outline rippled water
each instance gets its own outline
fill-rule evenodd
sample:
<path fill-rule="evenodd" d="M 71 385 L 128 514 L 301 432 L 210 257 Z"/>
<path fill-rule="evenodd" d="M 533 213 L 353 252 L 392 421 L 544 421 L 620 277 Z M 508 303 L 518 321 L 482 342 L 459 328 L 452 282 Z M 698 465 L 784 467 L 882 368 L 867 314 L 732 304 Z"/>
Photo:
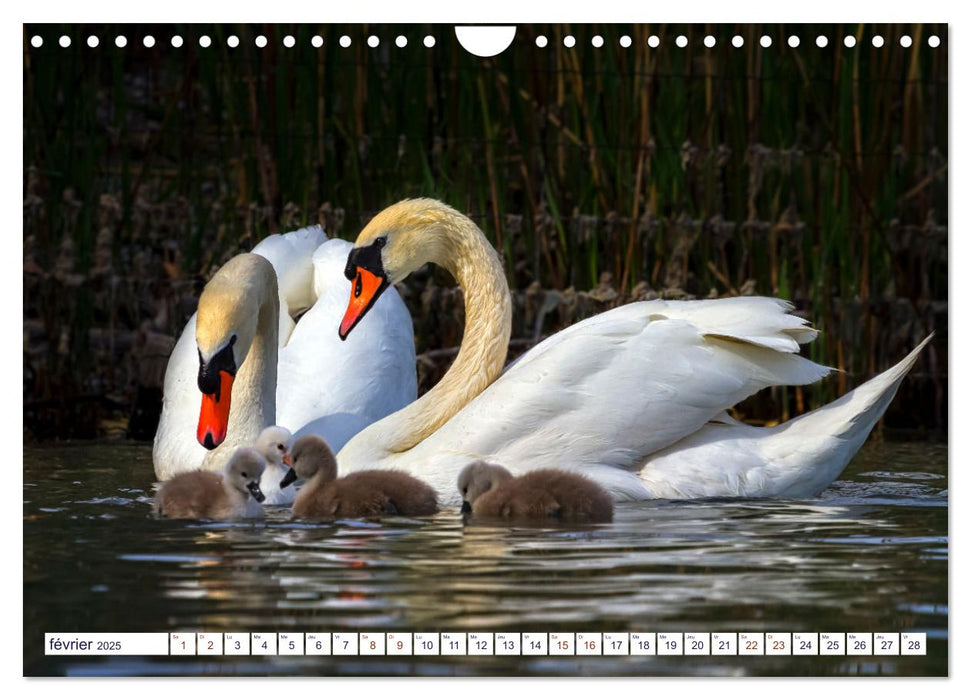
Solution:
<path fill-rule="evenodd" d="M 948 587 L 947 448 L 937 444 L 877 444 L 866 447 L 839 481 L 815 501 L 661 501 L 620 505 L 613 524 L 593 527 L 547 528 L 464 526 L 454 511 L 424 520 L 395 519 L 314 524 L 289 522 L 286 510 L 273 510 L 261 524 L 158 521 L 149 517 L 153 486 L 150 446 L 90 443 L 24 450 L 24 669 L 26 674 L 381 674 L 788 675 L 875 674 L 945 675 L 947 671 Z M 606 631 L 927 632 L 927 656 L 873 657 L 432 657 L 415 658 L 247 657 L 232 660 L 167 657 L 44 657 L 43 632 L 180 631 Z"/>

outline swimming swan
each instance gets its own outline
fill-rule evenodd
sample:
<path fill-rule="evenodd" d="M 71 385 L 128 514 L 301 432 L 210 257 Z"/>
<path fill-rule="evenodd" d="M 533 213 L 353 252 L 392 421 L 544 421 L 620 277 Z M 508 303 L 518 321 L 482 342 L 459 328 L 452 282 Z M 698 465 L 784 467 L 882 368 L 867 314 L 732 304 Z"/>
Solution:
<path fill-rule="evenodd" d="M 332 451 L 324 440 L 314 435 L 306 435 L 295 441 L 292 450 L 292 467 L 280 484 L 282 489 L 300 477 L 308 481 L 297 495 L 291 512 L 297 517 L 327 519 L 370 517 L 386 515 L 419 516 L 435 514 L 438 508 L 434 490 L 419 480 L 401 472 L 382 470 L 364 470 L 339 479 L 337 465 Z"/>
<path fill-rule="evenodd" d="M 818 332 L 790 312 L 792 305 L 776 298 L 744 297 L 694 301 L 653 300 L 628 304 L 588 318 L 544 340 L 502 372 L 511 331 L 511 299 L 500 259 L 479 228 L 467 217 L 434 199 L 405 200 L 380 212 L 363 230 L 348 257 L 345 275 L 355 283 L 338 335 L 348 338 L 387 289 L 429 261 L 450 271 L 464 292 L 466 314 L 463 341 L 454 363 L 439 383 L 415 402 L 358 433 L 337 455 L 342 472 L 373 468 L 395 468 L 414 474 L 436 488 L 442 504 L 460 505 L 454 485 L 459 471 L 471 461 L 482 460 L 506 465 L 515 475 L 531 469 L 565 468 L 592 478 L 618 500 L 715 497 L 807 497 L 817 494 L 839 475 L 880 417 L 929 338 L 894 367 L 826 406 L 772 428 L 756 428 L 733 421 L 725 411 L 758 390 L 775 385 L 806 385 L 821 379 L 830 370 L 798 355 L 799 345 L 813 340 Z"/>
<path fill-rule="evenodd" d="M 199 470 L 178 475 L 161 486 L 154 503 L 154 511 L 157 516 L 179 519 L 190 519 L 203 518 L 220 520 L 261 517 L 262 511 L 260 504 L 264 499 L 260 486 L 260 479 L 264 471 L 265 463 L 261 455 L 252 449 L 242 448 L 234 454 L 227 464 L 222 474 Z"/>
<path fill-rule="evenodd" d="M 413 401 L 417 394 L 413 328 L 408 310 L 395 292 L 374 307 L 378 322 L 351 346 L 342 343 L 334 334 L 352 287 L 342 274 L 351 243 L 338 239 L 327 240 L 323 230 L 318 226 L 266 238 L 249 253 L 234 257 L 215 273 L 200 297 L 198 311 L 190 318 L 171 355 L 165 375 L 163 409 L 152 452 L 156 476 L 162 481 L 182 472 L 201 468 L 218 470 L 238 447 L 252 446 L 263 428 L 276 424 L 286 427 L 296 435 L 319 434 L 338 449 L 357 431 Z M 204 384 L 209 394 L 205 402 L 199 387 Z"/>
<path fill-rule="evenodd" d="M 610 495 L 593 481 L 577 473 L 556 469 L 529 470 L 517 478 L 503 467 L 482 461 L 476 461 L 466 466 L 459 474 L 457 487 L 462 499 L 462 512 L 477 518 L 572 522 L 611 522 L 613 515 L 613 501 Z"/>
<path fill-rule="evenodd" d="M 260 434 L 252 447 L 266 460 L 266 468 L 263 472 L 260 482 L 260 488 L 265 497 L 264 505 L 291 505 L 296 497 L 296 485 L 290 485 L 285 488 L 280 488 L 280 483 L 285 476 L 292 463 L 289 453 L 293 442 L 293 437 L 289 430 L 280 426 L 268 426 Z"/>

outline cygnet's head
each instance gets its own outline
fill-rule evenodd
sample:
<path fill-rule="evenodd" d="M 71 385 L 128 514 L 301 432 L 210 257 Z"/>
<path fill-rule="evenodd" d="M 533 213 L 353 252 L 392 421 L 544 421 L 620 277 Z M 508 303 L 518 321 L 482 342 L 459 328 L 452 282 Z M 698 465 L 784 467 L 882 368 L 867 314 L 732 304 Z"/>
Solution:
<path fill-rule="evenodd" d="M 471 513 L 473 504 L 479 497 L 500 484 L 513 478 L 512 474 L 503 467 L 482 461 L 476 461 L 466 466 L 460 473 L 458 479 L 458 489 L 463 498 L 462 513 Z"/>
<path fill-rule="evenodd" d="M 309 479 L 319 472 L 322 472 L 324 481 L 331 481 L 337 478 L 337 464 L 335 456 L 325 440 L 315 435 L 305 435 L 296 440 L 290 453 L 292 466 L 281 482 L 279 487 L 284 488 L 298 479 Z"/>
<path fill-rule="evenodd" d="M 264 458 L 256 450 L 249 448 L 240 448 L 233 454 L 226 467 L 225 477 L 231 486 L 246 495 L 251 495 L 257 502 L 261 503 L 266 499 L 260 488 L 260 480 L 266 465 Z"/>
<path fill-rule="evenodd" d="M 291 465 L 291 459 L 289 452 L 292 441 L 292 433 L 287 429 L 280 426 L 269 426 L 261 432 L 253 446 L 268 462 L 279 466 L 284 464 Z"/>

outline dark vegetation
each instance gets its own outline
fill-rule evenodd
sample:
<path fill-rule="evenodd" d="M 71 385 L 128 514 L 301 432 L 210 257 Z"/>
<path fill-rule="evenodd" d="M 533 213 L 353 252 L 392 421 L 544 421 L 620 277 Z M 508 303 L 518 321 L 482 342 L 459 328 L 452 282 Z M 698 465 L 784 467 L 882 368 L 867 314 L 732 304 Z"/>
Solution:
<path fill-rule="evenodd" d="M 331 234 L 352 239 L 373 213 L 405 196 L 435 196 L 472 215 L 503 255 L 517 304 L 511 358 L 548 333 L 618 303 L 655 296 L 689 298 L 753 293 L 786 297 L 823 332 L 808 355 L 846 371 L 812 389 L 767 391 L 739 408 L 747 421 L 784 418 L 829 400 L 896 361 L 932 329 L 938 336 L 904 385 L 885 423 L 919 436 L 945 429 L 947 417 L 947 238 L 948 94 L 947 27 L 938 25 L 520 26 L 514 46 L 494 59 L 477 59 L 460 48 L 448 26 L 33 26 L 24 30 L 24 439 L 90 437 L 116 432 L 151 438 L 167 356 L 208 276 L 224 261 L 270 234 L 320 221 Z M 461 298 L 443 272 L 414 275 L 404 292 L 415 316 L 421 387 L 426 390 L 449 365 L 462 330 Z M 566 33 L 578 39 L 572 50 L 562 46 Z M 786 45 L 790 34 L 802 38 L 798 50 Z M 871 46 L 874 33 L 886 38 L 882 49 Z M 674 46 L 678 34 L 688 37 L 688 49 Z M 129 39 L 125 49 L 113 45 L 118 33 Z M 238 49 L 226 46 L 229 34 L 241 38 Z M 590 46 L 594 34 L 605 37 L 602 49 Z M 711 50 L 702 44 L 707 33 L 718 39 Z M 829 36 L 828 48 L 816 47 L 818 34 Z M 62 33 L 72 38 L 69 49 L 57 45 Z M 153 49 L 142 46 L 146 33 L 157 39 Z M 539 33 L 550 38 L 546 48 L 534 45 Z M 941 36 L 941 47 L 928 47 L 929 35 Z M 371 33 L 382 40 L 376 49 L 365 43 Z M 649 35 L 660 37 L 660 48 L 648 48 Z M 186 41 L 173 49 L 173 33 Z"/>

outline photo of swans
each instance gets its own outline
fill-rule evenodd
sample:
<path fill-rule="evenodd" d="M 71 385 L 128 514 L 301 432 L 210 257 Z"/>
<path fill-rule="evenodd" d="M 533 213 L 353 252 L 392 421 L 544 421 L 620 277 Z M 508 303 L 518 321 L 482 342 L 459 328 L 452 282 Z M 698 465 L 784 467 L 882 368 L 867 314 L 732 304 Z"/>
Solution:
<path fill-rule="evenodd" d="M 948 654 L 948 26 L 943 24 L 521 24 L 516 26 L 237 24 L 23 26 L 24 91 L 23 397 L 24 676 L 948 676 Z M 63 636 L 176 633 L 168 653 L 50 654 L 44 634 Z M 213 652 L 176 653 L 185 637 L 228 645 Z M 254 634 L 250 654 L 231 645 Z"/>

